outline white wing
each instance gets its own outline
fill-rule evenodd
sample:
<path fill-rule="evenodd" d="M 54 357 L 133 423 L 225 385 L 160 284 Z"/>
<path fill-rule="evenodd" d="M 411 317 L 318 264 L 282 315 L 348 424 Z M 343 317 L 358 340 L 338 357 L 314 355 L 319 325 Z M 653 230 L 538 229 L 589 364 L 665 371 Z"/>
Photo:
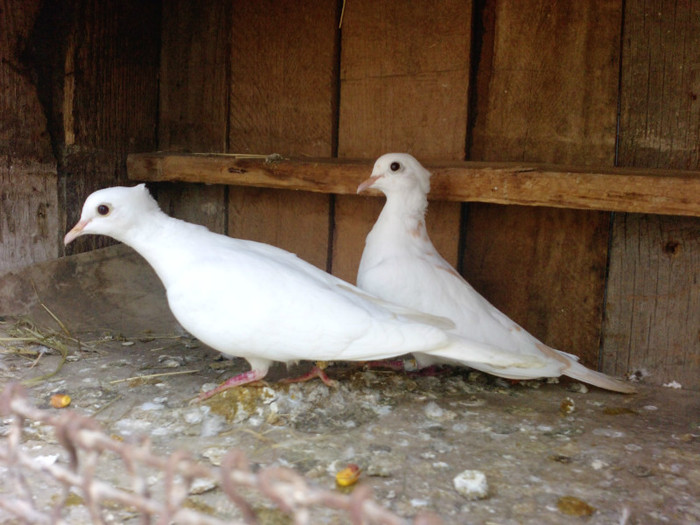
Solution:
<path fill-rule="evenodd" d="M 417 351 L 429 351 L 449 345 L 448 337 L 440 327 L 447 322 L 430 316 L 410 312 L 405 308 L 388 309 L 384 301 L 372 300 L 364 293 L 286 252 L 263 245 L 238 241 L 222 244 L 218 238 L 216 244 L 199 249 L 202 255 L 193 260 L 190 268 L 180 272 L 181 278 L 167 286 L 168 301 L 174 314 L 184 327 L 207 344 L 225 353 L 242 357 L 256 356 L 278 361 L 313 360 L 363 360 L 380 359 Z"/>

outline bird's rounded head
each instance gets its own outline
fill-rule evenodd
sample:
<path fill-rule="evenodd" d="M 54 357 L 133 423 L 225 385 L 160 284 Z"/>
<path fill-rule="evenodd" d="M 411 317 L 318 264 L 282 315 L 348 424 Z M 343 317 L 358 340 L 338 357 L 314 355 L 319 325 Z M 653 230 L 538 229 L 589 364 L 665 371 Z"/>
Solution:
<path fill-rule="evenodd" d="M 357 194 L 371 187 L 380 190 L 387 196 L 391 193 L 410 193 L 419 192 L 426 196 L 430 190 L 430 174 L 412 155 L 405 153 L 388 153 L 378 158 L 374 165 L 372 175 L 358 186 Z"/>
<path fill-rule="evenodd" d="M 126 232 L 144 220 L 144 216 L 155 211 L 159 211 L 159 207 L 143 183 L 133 187 L 112 187 L 99 190 L 89 195 L 83 206 L 79 222 L 64 236 L 64 244 L 68 244 L 81 235 L 90 234 L 98 234 L 107 235 L 118 240 L 123 240 Z"/>

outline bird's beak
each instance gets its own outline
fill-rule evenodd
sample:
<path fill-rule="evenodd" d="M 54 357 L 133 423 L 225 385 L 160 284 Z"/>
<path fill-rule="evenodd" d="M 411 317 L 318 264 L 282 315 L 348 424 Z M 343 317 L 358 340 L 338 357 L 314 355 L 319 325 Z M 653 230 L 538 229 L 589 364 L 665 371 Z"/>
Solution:
<path fill-rule="evenodd" d="M 382 175 L 372 175 L 372 176 L 364 181 L 358 186 L 357 190 L 357 194 L 358 194 L 369 188 L 373 186 L 378 179 L 382 177 Z"/>
<path fill-rule="evenodd" d="M 88 220 L 81 220 L 65 235 L 64 240 L 64 245 L 68 245 L 70 243 L 76 238 L 82 235 L 84 229 L 90 221 Z"/>

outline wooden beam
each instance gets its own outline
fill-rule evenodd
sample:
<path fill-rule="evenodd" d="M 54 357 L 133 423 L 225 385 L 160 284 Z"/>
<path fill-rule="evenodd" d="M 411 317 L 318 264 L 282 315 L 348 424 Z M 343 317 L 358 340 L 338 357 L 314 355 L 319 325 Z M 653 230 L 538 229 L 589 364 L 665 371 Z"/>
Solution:
<path fill-rule="evenodd" d="M 694 171 L 623 168 L 603 168 L 599 169 L 514 163 L 451 162 L 425 165 L 433 173 L 430 199 L 439 201 L 482 202 L 503 204 L 677 215 L 700 216 L 700 172 Z M 346 195 L 355 193 L 358 184 L 371 174 L 372 161 L 333 159 L 283 159 L 217 154 L 142 153 L 129 155 L 127 162 L 129 180 L 152 182 L 172 181 L 274 188 Z"/>

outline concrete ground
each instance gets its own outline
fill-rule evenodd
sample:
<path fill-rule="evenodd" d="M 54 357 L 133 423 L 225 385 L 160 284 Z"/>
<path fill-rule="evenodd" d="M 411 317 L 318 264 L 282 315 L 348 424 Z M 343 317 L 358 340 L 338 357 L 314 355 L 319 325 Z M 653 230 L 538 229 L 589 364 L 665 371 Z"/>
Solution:
<path fill-rule="evenodd" d="M 148 435 L 154 451 L 164 455 L 183 448 L 204 465 L 217 466 L 228 449 L 241 448 L 255 468 L 274 465 L 291 467 L 314 485 L 336 491 L 335 474 L 352 462 L 362 469 L 359 483 L 371 487 L 376 501 L 405 519 L 428 509 L 448 523 L 501 524 L 609 524 L 700 523 L 700 397 L 697 392 L 639 384 L 640 394 L 627 396 L 584 387 L 573 381 L 554 383 L 534 381 L 515 384 L 464 369 L 448 369 L 432 376 L 338 364 L 327 369 L 339 387 L 331 389 L 319 381 L 290 385 L 276 383 L 278 379 L 305 371 L 307 363 L 288 371 L 280 365 L 271 371 L 266 385 L 238 388 L 199 404 L 189 404 L 205 384 L 208 388 L 249 367 L 242 359 L 228 360 L 187 335 L 169 314 L 160 282 L 143 261 L 128 248 L 120 246 L 67 258 L 0 277 L 0 384 L 51 374 L 66 357 L 61 369 L 28 389 L 31 401 L 46 408 L 52 393 L 69 394 L 72 409 L 95 418 L 107 434 L 121 440 Z M 62 447 L 45 426 L 29 424 L 23 434 L 23 446 L 30 454 L 60 463 L 67 461 Z M 189 496 L 188 505 L 224 519 L 237 516 L 221 489 L 211 485 Z M 489 490 L 483 498 L 461 494 L 453 480 L 465 470 L 477 470 L 486 475 Z M 37 507 L 57 504 L 57 485 L 28 476 L 38 489 Z M 290 523 L 267 502 L 252 501 L 262 523 Z M 79 498 L 61 510 L 68 523 L 91 523 Z M 118 523 L 139 522 L 133 511 L 115 507 L 107 521 Z M 0 498 L 11 498 L 16 489 L 0 465 Z M 97 474 L 117 486 L 124 481 L 107 466 Z M 347 518 L 321 513 L 323 523 L 348 523 Z M 0 523 L 19 523 L 0 509 Z M 7 436 L 10 419 L 0 421 L 0 435 Z M 157 472 L 147 480 L 159 483 Z"/>

